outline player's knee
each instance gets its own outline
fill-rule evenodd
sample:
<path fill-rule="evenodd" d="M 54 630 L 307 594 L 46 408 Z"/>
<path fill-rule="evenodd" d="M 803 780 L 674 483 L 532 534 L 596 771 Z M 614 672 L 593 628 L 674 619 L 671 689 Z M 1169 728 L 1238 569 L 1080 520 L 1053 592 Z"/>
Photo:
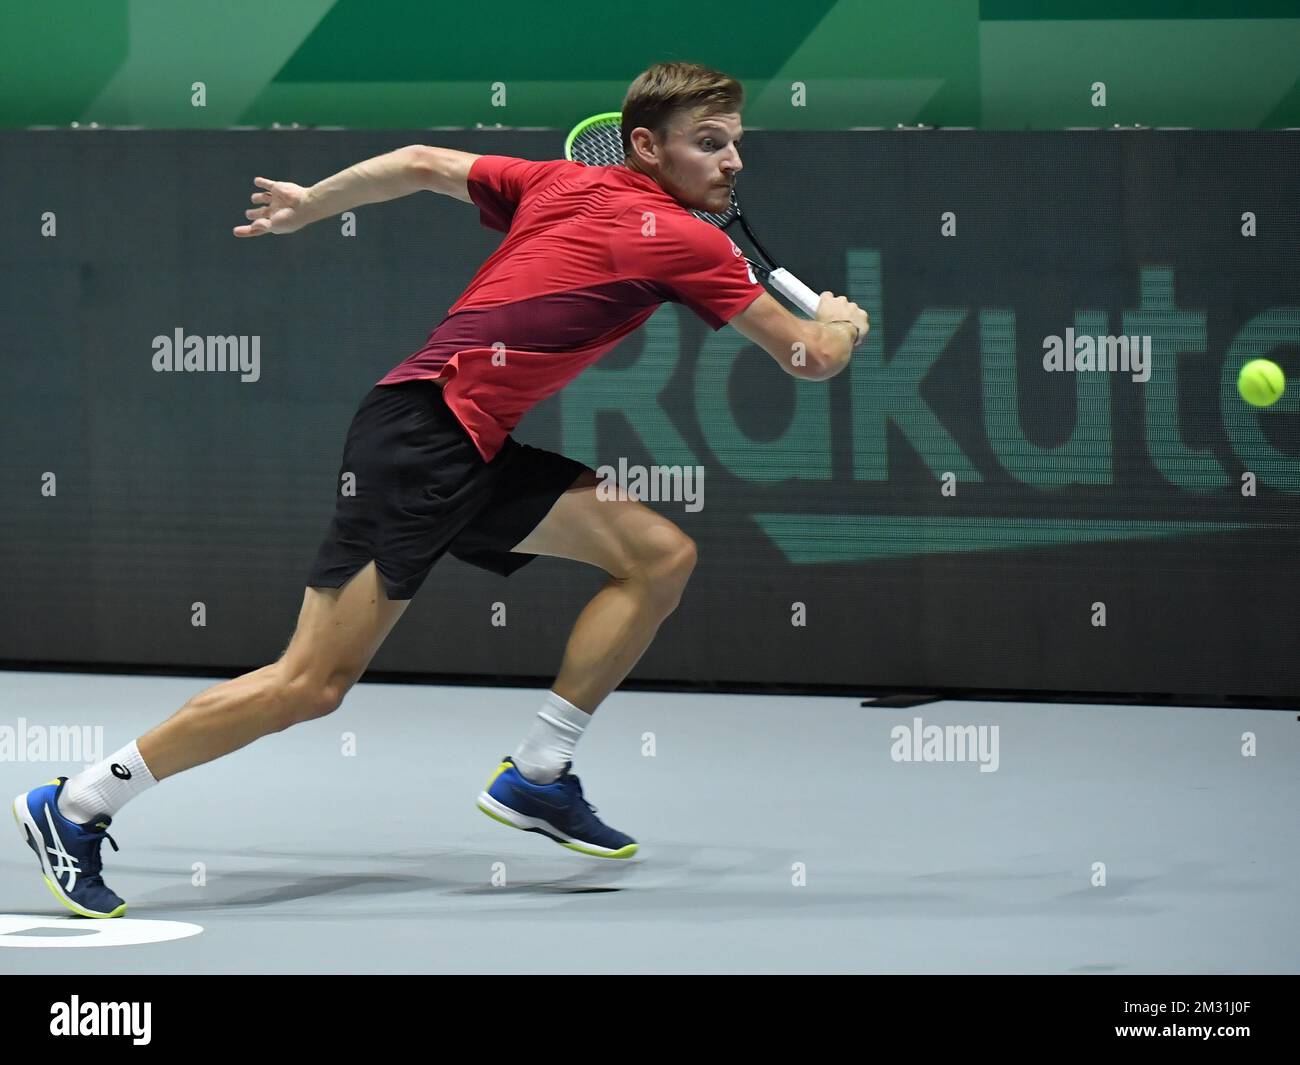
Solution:
<path fill-rule="evenodd" d="M 300 674 L 283 682 L 276 704 L 276 732 L 295 725 L 327 716 L 340 707 L 351 684 L 344 676 L 336 674 L 327 678 L 305 674 Z"/>
<path fill-rule="evenodd" d="M 656 598 L 662 610 L 669 612 L 677 606 L 698 558 L 698 550 L 694 540 L 673 525 L 657 525 L 647 533 L 641 546 L 642 568 L 647 587 Z"/>
<path fill-rule="evenodd" d="M 683 587 L 693 572 L 698 560 L 698 547 L 694 540 L 684 534 L 679 534 L 679 542 L 670 556 L 667 563 L 670 571 Z"/>
<path fill-rule="evenodd" d="M 698 560 L 698 550 L 694 540 L 683 535 L 683 542 L 669 561 L 670 582 L 673 592 L 669 608 L 675 610 Z"/>

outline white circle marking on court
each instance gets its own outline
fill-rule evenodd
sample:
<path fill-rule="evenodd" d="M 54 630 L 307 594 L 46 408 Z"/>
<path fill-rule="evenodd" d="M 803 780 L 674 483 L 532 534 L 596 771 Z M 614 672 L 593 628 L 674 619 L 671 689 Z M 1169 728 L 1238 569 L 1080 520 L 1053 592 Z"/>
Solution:
<path fill-rule="evenodd" d="M 78 948 L 140 945 L 181 939 L 200 934 L 203 926 L 184 922 L 118 918 L 101 920 L 70 917 L 56 918 L 17 914 L 0 914 L 0 948 Z M 28 935 L 23 933 L 46 929 L 79 934 L 73 935 Z"/>

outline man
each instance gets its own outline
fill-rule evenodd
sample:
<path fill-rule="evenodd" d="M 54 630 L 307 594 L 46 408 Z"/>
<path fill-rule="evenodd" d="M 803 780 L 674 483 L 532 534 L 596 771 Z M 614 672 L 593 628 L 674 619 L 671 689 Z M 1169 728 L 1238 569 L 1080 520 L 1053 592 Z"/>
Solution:
<path fill-rule="evenodd" d="M 796 377 L 822 381 L 840 372 L 868 331 L 867 315 L 845 298 L 823 293 L 814 322 L 793 316 L 763 290 L 726 234 L 691 215 L 690 209 L 725 211 L 740 162 L 742 88 L 733 78 L 691 63 L 652 66 L 633 82 L 621 109 L 625 165 L 591 168 L 564 160 L 538 162 L 414 145 L 357 164 L 309 188 L 260 177 L 238 237 L 284 235 L 349 209 L 428 189 L 478 206 L 483 224 L 508 234 L 420 349 L 389 373 L 365 396 L 347 434 L 340 477 L 354 479 L 355 492 L 342 493 L 309 578 L 295 633 L 279 661 L 199 693 L 166 721 L 100 764 L 17 797 L 13 811 L 55 897 L 84 917 L 119 917 L 126 904 L 102 882 L 100 849 L 112 819 L 126 802 L 159 781 L 338 708 L 443 553 L 506 576 L 541 554 L 599 565 L 611 578 L 576 619 L 555 684 L 516 752 L 503 760 L 478 801 L 481 810 L 506 825 L 539 832 L 579 852 L 617 860 L 636 853 L 637 842 L 598 820 L 570 769 L 575 745 L 600 702 L 623 681 L 678 602 L 696 561 L 696 545 L 672 523 L 635 500 L 598 499 L 595 472 L 569 458 L 517 443 L 509 434 L 527 410 L 561 388 L 669 301 L 685 303 L 716 330 L 729 322 Z"/>

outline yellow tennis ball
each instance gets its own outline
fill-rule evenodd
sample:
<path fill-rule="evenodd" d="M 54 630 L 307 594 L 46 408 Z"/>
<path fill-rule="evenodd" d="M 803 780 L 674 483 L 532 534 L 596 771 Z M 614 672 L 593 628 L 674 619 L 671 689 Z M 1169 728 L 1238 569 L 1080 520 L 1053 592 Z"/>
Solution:
<path fill-rule="evenodd" d="M 1259 407 L 1271 406 L 1282 396 L 1285 386 L 1285 379 L 1282 369 L 1275 363 L 1266 359 L 1255 359 L 1245 364 L 1240 371 L 1238 379 L 1238 390 L 1243 399 L 1252 406 Z"/>

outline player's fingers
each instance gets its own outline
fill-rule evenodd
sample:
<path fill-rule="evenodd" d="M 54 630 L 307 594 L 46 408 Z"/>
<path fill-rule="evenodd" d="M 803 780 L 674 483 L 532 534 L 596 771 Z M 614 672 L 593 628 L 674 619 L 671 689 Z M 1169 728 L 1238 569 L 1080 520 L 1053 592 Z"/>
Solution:
<path fill-rule="evenodd" d="M 250 197 L 251 202 L 259 204 L 269 204 L 271 200 L 271 194 L 267 193 L 253 193 Z"/>
<path fill-rule="evenodd" d="M 254 183 L 260 187 L 266 189 L 271 189 L 275 183 L 273 180 L 262 177 L 254 177 Z"/>
<path fill-rule="evenodd" d="M 259 208 L 249 209 L 245 211 L 246 218 L 253 220 L 268 217 L 269 212 L 269 208 Z"/>

